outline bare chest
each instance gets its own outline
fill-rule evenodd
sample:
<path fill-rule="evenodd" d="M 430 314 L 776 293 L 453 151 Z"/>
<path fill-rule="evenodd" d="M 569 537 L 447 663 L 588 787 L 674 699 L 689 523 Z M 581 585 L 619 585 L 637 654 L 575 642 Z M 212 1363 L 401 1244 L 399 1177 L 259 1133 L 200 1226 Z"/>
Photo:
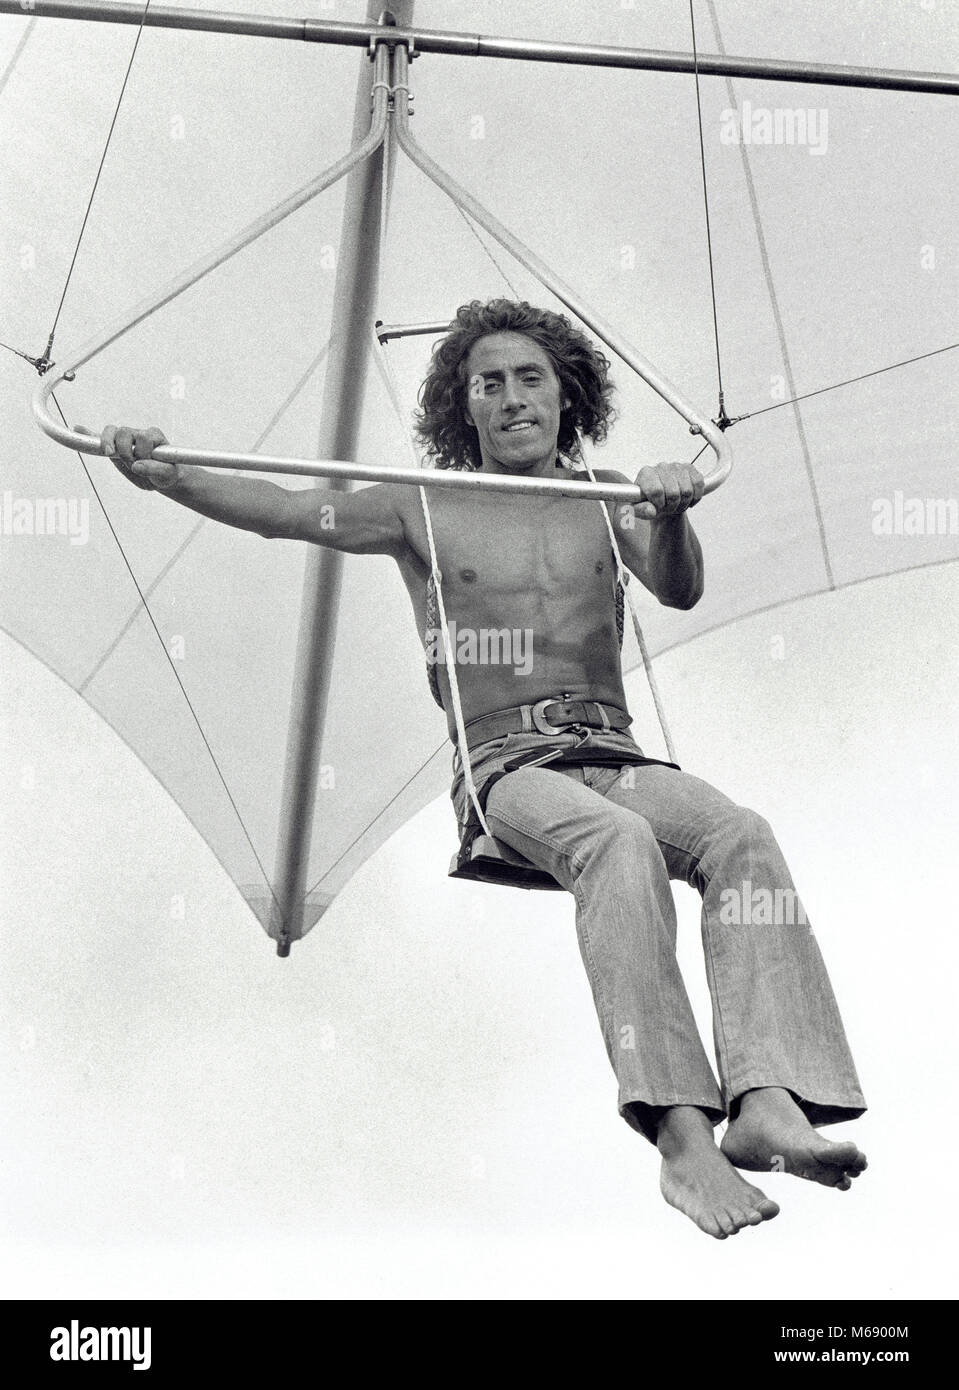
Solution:
<path fill-rule="evenodd" d="M 433 529 L 445 592 L 466 597 L 481 590 L 494 603 L 496 595 L 538 594 L 544 597 L 565 593 L 608 592 L 613 580 L 613 560 L 601 505 L 561 499 L 447 496 L 436 498 L 429 500 Z M 422 515 L 411 529 L 413 546 L 424 569 L 429 569 L 429 547 Z"/>

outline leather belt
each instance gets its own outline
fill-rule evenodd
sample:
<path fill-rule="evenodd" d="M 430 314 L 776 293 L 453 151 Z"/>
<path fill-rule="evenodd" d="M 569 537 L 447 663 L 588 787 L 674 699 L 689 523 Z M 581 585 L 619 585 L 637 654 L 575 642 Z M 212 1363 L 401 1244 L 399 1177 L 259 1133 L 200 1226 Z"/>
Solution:
<path fill-rule="evenodd" d="M 556 697 L 548 697 L 533 704 L 523 705 L 483 716 L 466 724 L 467 744 L 471 747 L 510 733 L 530 732 L 534 729 L 542 734 L 553 734 L 571 725 L 602 729 L 622 730 L 631 724 L 632 718 L 624 709 L 597 701 Z"/>

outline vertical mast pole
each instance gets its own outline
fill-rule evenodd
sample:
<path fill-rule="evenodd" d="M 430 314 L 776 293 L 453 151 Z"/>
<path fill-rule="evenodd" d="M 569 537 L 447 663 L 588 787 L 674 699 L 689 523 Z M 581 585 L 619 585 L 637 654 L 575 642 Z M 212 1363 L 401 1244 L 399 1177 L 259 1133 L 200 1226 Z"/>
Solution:
<path fill-rule="evenodd" d="M 312 545 L 308 550 L 301 608 L 277 848 L 275 890 L 280 920 L 270 923 L 279 956 L 289 955 L 291 942 L 304 934 L 304 908 L 317 783 L 334 655 L 343 558 L 340 552 Z M 319 430 L 318 457 L 355 461 L 369 364 L 370 340 L 378 289 L 381 188 L 384 146 L 355 169 L 348 177 L 338 258 L 327 369 Z M 364 60 L 357 88 L 352 143 L 362 139 L 369 127 L 373 66 Z M 391 15 L 382 14 L 382 21 L 409 27 L 415 0 L 394 0 Z M 378 21 L 381 0 L 368 0 L 367 22 Z M 347 484 L 332 481 L 326 487 L 344 491 Z"/>

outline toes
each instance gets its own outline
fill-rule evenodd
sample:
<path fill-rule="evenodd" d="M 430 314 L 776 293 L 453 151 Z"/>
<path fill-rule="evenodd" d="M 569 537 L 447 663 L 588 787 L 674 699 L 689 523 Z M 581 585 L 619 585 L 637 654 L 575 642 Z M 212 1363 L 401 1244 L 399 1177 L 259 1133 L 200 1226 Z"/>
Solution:
<path fill-rule="evenodd" d="M 741 1209 L 728 1208 L 726 1214 L 733 1223 L 733 1235 L 746 1227 L 762 1224 L 763 1217 L 755 1207 L 748 1206 Z"/>
<path fill-rule="evenodd" d="M 808 1167 L 800 1171 L 800 1176 L 824 1186 L 838 1187 L 842 1182 L 847 1180 L 844 1170 L 824 1166 L 818 1163 L 811 1163 Z"/>
<path fill-rule="evenodd" d="M 820 1167 L 810 1174 L 814 1180 L 823 1185 L 834 1187 L 839 1190 L 848 1190 L 852 1184 L 852 1179 L 859 1175 L 857 1170 L 844 1171 Z"/>
<path fill-rule="evenodd" d="M 749 1211 L 758 1213 L 760 1220 L 770 1219 L 778 1214 L 780 1210 L 778 1203 L 767 1197 L 759 1188 L 749 1187 Z"/>
<path fill-rule="evenodd" d="M 830 1143 L 827 1149 L 815 1153 L 816 1160 L 821 1164 L 827 1167 L 839 1168 L 850 1171 L 860 1171 L 865 1162 L 864 1157 L 853 1142 L 843 1142 L 841 1143 Z"/>

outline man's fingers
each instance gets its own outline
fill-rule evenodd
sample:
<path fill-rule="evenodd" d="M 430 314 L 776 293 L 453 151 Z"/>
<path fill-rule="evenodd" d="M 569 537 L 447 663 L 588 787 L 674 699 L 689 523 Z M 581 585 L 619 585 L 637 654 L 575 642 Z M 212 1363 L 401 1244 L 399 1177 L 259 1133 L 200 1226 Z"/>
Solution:
<path fill-rule="evenodd" d="M 150 456 L 154 450 L 168 442 L 163 432 L 156 428 L 142 429 L 107 426 L 101 437 L 105 446 L 110 448 L 111 452 L 125 462 L 130 463 Z"/>
<path fill-rule="evenodd" d="M 647 466 L 640 471 L 636 481 L 647 497 L 649 503 L 637 511 L 639 515 L 651 520 L 659 516 L 671 516 L 680 515 L 698 502 L 704 494 L 704 478 L 693 466 L 673 461 L 654 467 Z"/>
<path fill-rule="evenodd" d="M 133 471 L 132 441 L 133 431 L 129 429 L 123 429 L 109 424 L 103 430 L 100 437 L 102 446 L 120 473 L 129 481 L 144 490 L 150 487 L 149 483 L 136 477 Z"/>
<path fill-rule="evenodd" d="M 128 427 L 118 427 L 115 433 L 114 446 L 114 453 L 126 464 L 131 464 L 135 461 L 134 438 L 134 431 Z"/>
<path fill-rule="evenodd" d="M 100 437 L 105 452 L 125 478 L 144 490 L 170 488 L 177 480 L 177 466 L 152 459 L 153 450 L 169 443 L 162 431 L 157 428 L 143 429 L 112 425 L 104 428 Z M 77 428 L 82 432 L 86 432 L 82 426 Z"/>
<path fill-rule="evenodd" d="M 661 475 L 658 469 L 647 466 L 640 470 L 637 483 L 642 490 L 647 500 L 655 509 L 657 513 L 663 509 L 665 504 L 665 492 Z"/>
<path fill-rule="evenodd" d="M 168 443 L 168 441 L 162 431 L 157 428 L 152 428 L 145 431 L 140 432 L 142 442 L 145 448 L 148 448 L 151 452 L 155 449 Z"/>

